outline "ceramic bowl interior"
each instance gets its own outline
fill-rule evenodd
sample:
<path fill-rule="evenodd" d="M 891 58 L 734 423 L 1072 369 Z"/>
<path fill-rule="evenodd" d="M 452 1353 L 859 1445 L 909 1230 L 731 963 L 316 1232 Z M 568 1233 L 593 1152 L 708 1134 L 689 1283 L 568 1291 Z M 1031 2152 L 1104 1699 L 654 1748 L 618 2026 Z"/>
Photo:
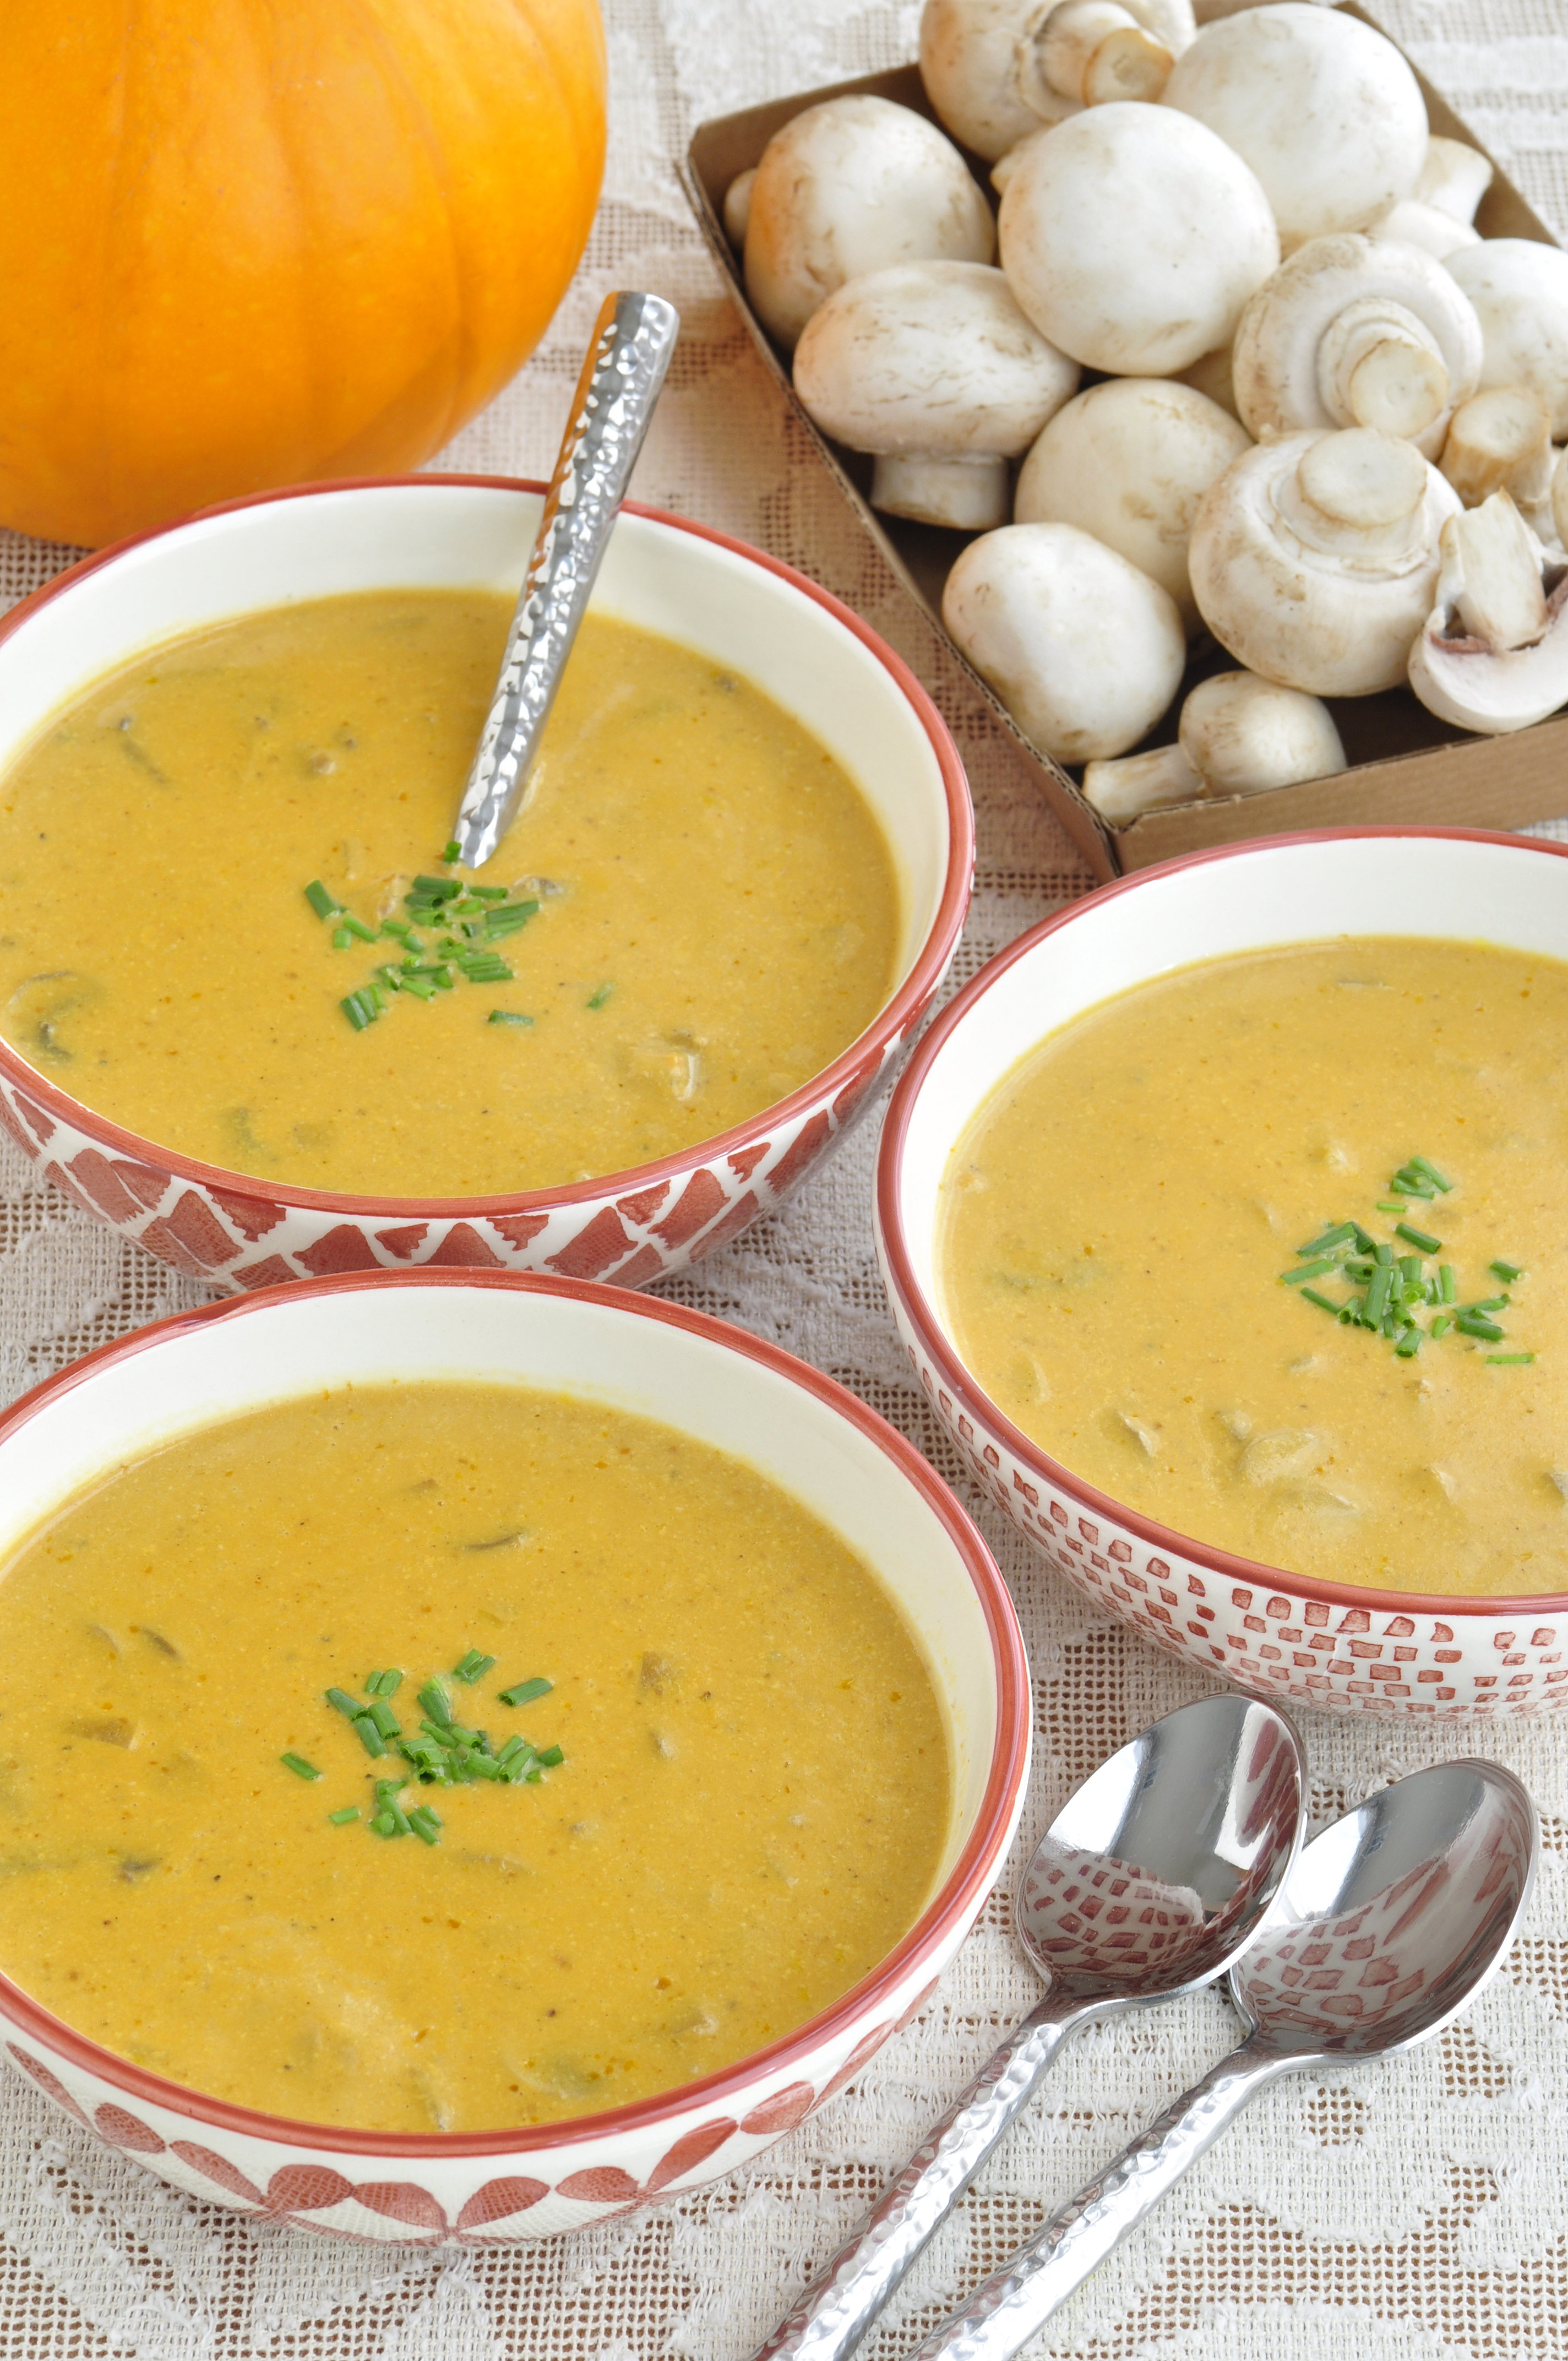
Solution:
<path fill-rule="evenodd" d="M 1568 864 L 1560 847 L 1472 833 L 1376 830 L 1273 840 L 1234 848 L 1154 871 L 1093 895 L 999 954 L 938 1020 L 901 1082 L 884 1137 L 878 1210 L 912 1317 L 961 1366 L 938 1272 L 939 1191 L 951 1150 L 998 1084 L 1045 1037 L 1108 998 L 1194 962 L 1270 947 L 1371 935 L 1479 940 L 1568 960 Z M 1007 1424 L 1019 1456 L 1044 1456 Z"/>
<path fill-rule="evenodd" d="M 954 1772 L 952 1816 L 925 1920 L 951 1918 L 952 1887 L 971 1890 L 977 1844 L 994 1872 L 1019 1804 L 1027 1750 L 1028 1706 L 1022 1647 L 1002 1583 L 968 1521 L 907 1445 L 816 1372 L 695 1314 L 567 1282 L 443 1272 L 307 1283 L 165 1323 L 93 1357 L 18 1407 L 0 1428 L 0 1564 L 27 1532 L 69 1496 L 189 1430 L 318 1388 L 455 1378 L 546 1388 L 660 1420 L 746 1461 L 806 1503 L 870 1563 L 917 1635 L 948 1716 Z"/>
<path fill-rule="evenodd" d="M 0 769 L 18 754 L 60 703 L 151 643 L 263 608 L 349 592 L 414 586 L 493 588 L 516 596 L 542 511 L 540 489 L 504 481 L 429 478 L 312 489 L 218 511 L 131 544 L 41 603 L 0 646 Z M 852 776 L 876 814 L 891 849 L 901 889 L 902 920 L 897 972 L 888 996 L 904 982 L 938 920 L 952 852 L 947 791 L 930 734 L 894 672 L 845 620 L 768 562 L 700 529 L 628 510 L 617 522 L 594 593 L 593 609 L 670 637 L 744 675 L 811 730 Z"/>

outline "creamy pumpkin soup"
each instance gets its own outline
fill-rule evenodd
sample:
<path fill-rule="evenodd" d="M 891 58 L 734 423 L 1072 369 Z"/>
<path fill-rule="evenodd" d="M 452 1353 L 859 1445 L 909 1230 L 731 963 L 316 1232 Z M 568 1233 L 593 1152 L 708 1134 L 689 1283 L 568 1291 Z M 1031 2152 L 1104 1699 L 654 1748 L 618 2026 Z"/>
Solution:
<path fill-rule="evenodd" d="M 916 1642 L 869 1568 L 806 1508 L 749 1466 L 652 1421 L 525 1389 L 424 1382 L 293 1400 L 185 1437 L 71 1502 L 12 1556 L 0 1579 L 0 1968 L 74 2027 L 147 2069 L 232 2101 L 316 2122 L 400 2130 L 469 2130 L 552 2120 L 633 2101 L 725 2066 L 808 2019 L 866 1973 L 916 1921 L 929 1894 L 948 1833 L 950 1761 L 940 1708 Z"/>
<path fill-rule="evenodd" d="M 939 1255 L 946 1313 L 962 1357 L 1006 1415 L 1065 1465 L 1118 1501 L 1211 1545 L 1308 1576 L 1404 1591 L 1508 1594 L 1568 1590 L 1568 965 L 1475 943 L 1345 939 L 1215 961 L 1161 979 L 1096 1007 L 1041 1044 L 1005 1079 L 955 1149 L 943 1185 Z"/>
<path fill-rule="evenodd" d="M 441 860 L 504 649 L 511 602 L 488 592 L 400 591 L 338 598 L 260 613 L 159 646 L 74 699 L 0 780 L 0 1032 L 41 1072 L 98 1112 L 158 1144 L 261 1178 L 362 1193 L 477 1195 L 551 1185 L 634 1167 L 717 1135 L 787 1094 L 829 1063 L 872 1019 L 894 983 L 900 902 L 888 846 L 857 786 L 814 737 L 747 681 L 668 640 L 605 617 L 588 617 L 566 673 L 524 809 L 491 862 L 473 875 Z"/>

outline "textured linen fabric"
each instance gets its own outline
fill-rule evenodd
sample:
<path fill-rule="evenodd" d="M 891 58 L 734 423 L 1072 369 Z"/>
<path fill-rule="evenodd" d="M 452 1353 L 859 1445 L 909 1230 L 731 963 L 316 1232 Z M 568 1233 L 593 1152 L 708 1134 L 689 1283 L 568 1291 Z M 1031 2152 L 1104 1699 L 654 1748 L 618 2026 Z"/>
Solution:
<path fill-rule="evenodd" d="M 64 2121 L 16 2077 L 0 2074 L 0 2361 L 741 2361 L 1037 1990 L 1008 1933 L 1014 1862 L 931 2004 L 830 2106 L 748 2170 L 691 2198 L 544 2246 L 484 2253 L 382 2252 L 257 2224 L 173 2193 Z M 1568 1722 L 1443 1730 L 1446 1744 L 1503 1759 L 1527 1780 L 1546 1815 L 1545 1867 L 1525 1939 L 1464 2026 L 1405 2061 L 1266 2093 L 1031 2349 L 1096 2361 L 1557 2361 L 1568 2355 Z M 915 0 L 608 0 L 613 120 L 605 196 L 587 259 L 543 347 L 515 384 L 435 462 L 447 467 L 547 475 L 594 310 L 611 285 L 651 286 L 679 303 L 685 334 L 634 489 L 639 496 L 759 542 L 844 596 L 908 658 L 939 699 L 970 771 L 980 829 L 976 898 L 957 978 L 1090 881 L 988 715 L 867 543 L 763 375 L 695 232 L 672 169 L 695 122 L 762 99 L 889 66 L 915 52 Z M 1213 1994 L 1081 2037 L 864 2351 L 874 2361 L 905 2351 L 1026 2233 L 1232 2042 L 1234 2020 Z M 897 1350 L 872 1260 L 868 1206 L 875 1131 L 866 1126 L 791 1208 L 666 1291 L 766 1335 L 839 1378 L 909 1433 L 975 1505 Z M 0 1143 L 0 1384 L 7 1397 L 106 1339 L 202 1294 L 85 1220 Z M 1568 225 L 1568 0 L 1382 0 L 1385 20 L 1560 232 Z M 1146 1721 L 1200 1691 L 1201 1682 L 1088 1611 L 985 1506 L 978 1513 L 1016 1596 L 1036 1674 L 1038 1752 L 1020 1853 L 1081 1776 Z M 1301 1716 L 1321 1817 L 1432 1758 L 1434 1732 Z M 0 604 L 46 580 L 72 553 L 0 533 Z"/>

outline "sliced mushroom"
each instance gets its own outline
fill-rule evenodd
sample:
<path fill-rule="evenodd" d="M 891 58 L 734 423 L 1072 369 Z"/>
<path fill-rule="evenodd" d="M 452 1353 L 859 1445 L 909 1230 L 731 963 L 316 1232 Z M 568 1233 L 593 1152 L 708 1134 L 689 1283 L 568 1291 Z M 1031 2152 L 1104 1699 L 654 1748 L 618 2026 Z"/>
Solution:
<path fill-rule="evenodd" d="M 1332 716 L 1321 699 L 1236 670 L 1213 676 L 1194 687 L 1182 707 L 1177 746 L 1087 765 L 1082 786 L 1086 797 L 1113 826 L 1123 827 L 1150 809 L 1202 797 L 1249 795 L 1336 774 L 1347 768 L 1343 747 Z"/>
<path fill-rule="evenodd" d="M 925 262 L 902 265 L 854 280 L 836 292 L 813 316 L 795 352 L 795 385 L 806 409 L 822 430 L 856 450 L 878 454 L 872 495 L 873 506 L 933 523 L 984 532 L 1007 522 L 1007 460 L 1024 451 L 1078 385 L 1079 368 L 1047 343 L 1019 308 L 1001 270 L 972 263 Z"/>
<path fill-rule="evenodd" d="M 1474 310 L 1442 264 L 1420 249 L 1352 233 L 1314 238 L 1298 248 L 1249 301 L 1238 326 L 1233 354 L 1234 382 L 1240 416 L 1255 437 L 1356 424 L 1417 442 L 1425 456 L 1437 456 L 1454 408 L 1476 390 L 1482 365 L 1481 329 Z"/>
<path fill-rule="evenodd" d="M 1175 600 L 1190 635 L 1201 625 L 1188 575 L 1187 544 L 1198 503 L 1210 487 L 1249 445 L 1244 427 L 1191 387 L 1160 379 L 1127 378 L 1099 384 L 1067 402 L 1045 427 L 1021 468 L 1014 512 L 1018 522 L 1057 522 L 1073 524 L 1122 555 L 1163 587 Z"/>
<path fill-rule="evenodd" d="M 1422 203 L 1444 213 L 1465 226 L 1473 225 L 1477 208 L 1495 177 L 1491 161 L 1467 143 L 1431 134 L 1412 196 Z"/>
<path fill-rule="evenodd" d="M 1444 266 L 1475 307 L 1485 344 L 1480 387 L 1524 385 L 1536 393 L 1547 410 L 1554 439 L 1568 438 L 1568 253 L 1535 239 L 1489 239 L 1447 257 Z"/>
<path fill-rule="evenodd" d="M 1073 526 L 1046 523 L 1006 526 L 969 544 L 948 575 L 941 613 L 947 630 L 1035 743 L 1060 762 L 1072 763 L 1123 752 L 1142 738 L 1168 705 L 1179 683 L 1187 652 L 1179 615 L 1168 594 L 1127 561 Z"/>
<path fill-rule="evenodd" d="M 1194 38 L 1191 0 L 927 0 L 920 27 L 920 67 L 927 93 L 942 122 L 966 147 L 993 163 L 1033 130 L 1064 119 L 1085 104 L 1157 98 L 1173 60 Z"/>
<path fill-rule="evenodd" d="M 1229 342 L 1245 302 L 1278 264 L 1278 244 L 1266 197 L 1253 172 L 1213 133 L 1181 114 L 1125 103 L 1095 106 L 1064 122 L 1024 154 L 1003 195 L 999 225 L 1001 261 L 1023 309 L 1053 344 L 1087 366 L 1113 374 L 1166 376 Z"/>
<path fill-rule="evenodd" d="M 1268 194 L 1286 251 L 1321 234 L 1365 227 L 1414 191 L 1429 148 L 1426 111 L 1414 73 L 1394 44 L 1370 27 L 1307 0 L 1283 0 L 1206 24 L 1174 69 L 1161 102 L 1202 121 L 1247 161 Z"/>
<path fill-rule="evenodd" d="M 1477 506 L 1496 492 L 1507 489 L 1522 512 L 1541 508 L 1551 501 L 1554 456 L 1546 411 L 1535 394 L 1525 387 L 1495 388 L 1475 395 L 1453 414 L 1439 464 L 1467 508 Z"/>
<path fill-rule="evenodd" d="M 1411 642 L 1431 608 L 1438 573 L 1438 537 L 1443 522 L 1460 509 L 1458 495 L 1410 444 L 1357 427 L 1335 434 L 1283 437 L 1244 454 L 1204 498 L 1195 520 L 1188 558 L 1199 609 L 1217 639 L 1246 667 L 1270 680 L 1321 697 L 1367 695 L 1404 681 Z"/>
<path fill-rule="evenodd" d="M 1541 545 L 1506 491 L 1497 491 L 1476 508 L 1446 522 L 1441 538 L 1442 564 L 1432 610 L 1410 652 L 1408 677 L 1420 701 L 1440 719 L 1484 734 L 1503 734 L 1531 725 L 1568 702 L 1568 568 L 1549 566 Z"/>
<path fill-rule="evenodd" d="M 991 211 L 958 150 L 926 117 L 876 96 L 857 95 L 828 100 L 800 114 L 773 137 L 756 170 L 745 238 L 744 274 L 751 303 L 770 334 L 791 348 L 819 303 L 848 280 L 907 260 L 926 258 L 990 262 L 995 242 Z"/>

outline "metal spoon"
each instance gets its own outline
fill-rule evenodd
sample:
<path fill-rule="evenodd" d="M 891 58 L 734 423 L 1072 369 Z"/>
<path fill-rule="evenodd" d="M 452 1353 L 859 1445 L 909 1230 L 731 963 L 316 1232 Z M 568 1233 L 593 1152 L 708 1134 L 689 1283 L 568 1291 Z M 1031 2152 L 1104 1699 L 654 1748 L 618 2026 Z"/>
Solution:
<path fill-rule="evenodd" d="M 471 870 L 488 861 L 515 814 L 605 549 L 672 357 L 680 317 L 671 303 L 648 292 L 610 293 L 600 309 L 518 601 L 494 698 L 454 826 L 460 859 Z"/>
<path fill-rule="evenodd" d="M 1426 1770 L 1395 1784 L 1337 1822 L 1308 1846 L 1287 1880 L 1272 1924 L 1232 1974 L 1232 1992 L 1248 2037 L 1039 2230 L 964 2307 L 930 2334 L 909 2361 L 1010 2361 L 1258 2092 L 1278 2077 L 1387 2056 L 1431 2038 L 1470 2004 L 1503 1961 L 1533 1886 L 1540 1845 L 1538 1817 L 1527 1791 L 1504 1769 L 1470 1760 Z"/>
<path fill-rule="evenodd" d="M 1068 2035 L 1090 2021 L 1196 1991 L 1220 1978 L 1251 1942 L 1301 1842 L 1306 1780 L 1302 1751 L 1292 1726 L 1268 1706 L 1229 1693 L 1198 1700 L 1157 1722 L 1109 1760 L 1076 1791 L 1039 1843 L 1019 1883 L 1014 1916 L 1021 1945 L 1048 1983 L 1047 1996 L 1010 2035 L 752 2360 L 837 2361 L 852 2351 L 980 2168 L 1031 2099 Z"/>

